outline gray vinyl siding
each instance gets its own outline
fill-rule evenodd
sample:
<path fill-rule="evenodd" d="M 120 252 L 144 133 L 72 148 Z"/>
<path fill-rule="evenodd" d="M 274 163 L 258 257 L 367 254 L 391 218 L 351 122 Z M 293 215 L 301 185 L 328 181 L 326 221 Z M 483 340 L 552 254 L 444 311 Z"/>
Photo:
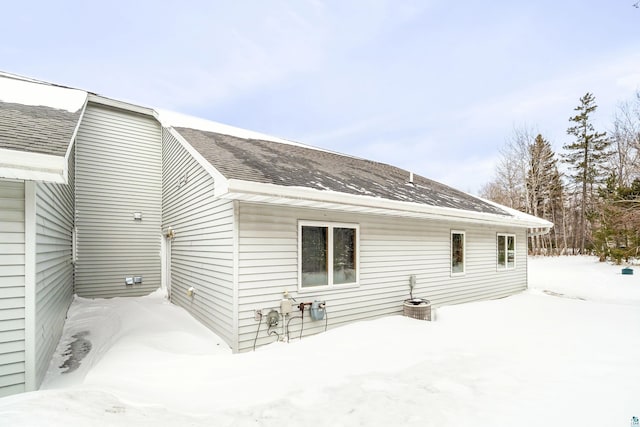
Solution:
<path fill-rule="evenodd" d="M 163 229 L 170 227 L 175 231 L 175 237 L 171 243 L 171 301 L 184 308 L 232 346 L 235 335 L 233 318 L 234 224 L 234 203 L 214 198 L 214 178 L 200 166 L 168 131 L 164 131 L 163 142 Z M 192 298 L 187 295 L 187 290 L 190 286 L 196 290 Z"/>
<path fill-rule="evenodd" d="M 84 297 L 138 296 L 147 294 L 160 287 L 161 199 L 161 132 L 159 124 L 152 117 L 89 103 L 76 139 L 76 206 L 77 256 L 75 273 L 76 293 Z M 125 277 L 143 276 L 143 285 L 125 286 Z M 134 212 L 142 212 L 142 221 L 134 221 Z"/>
<path fill-rule="evenodd" d="M 24 181 L 14 181 L 0 180 L 0 397 L 25 391 L 25 222 Z"/>
<path fill-rule="evenodd" d="M 41 384 L 50 363 L 51 357 L 55 350 L 61 336 L 67 312 L 73 298 L 73 278 L 72 241 L 74 208 L 73 189 L 73 156 L 70 160 L 69 185 L 40 183 L 36 187 L 36 279 L 35 296 L 36 312 L 35 322 L 36 370 L 35 375 L 37 388 Z"/>
<path fill-rule="evenodd" d="M 439 306 L 507 296 L 526 289 L 526 230 L 442 222 L 257 205 L 241 203 L 239 209 L 239 350 L 246 350 L 252 347 L 258 326 L 254 318 L 254 309 L 278 308 L 285 290 L 299 302 L 318 300 L 326 301 L 329 328 L 350 322 L 401 313 L 403 300 L 409 297 L 409 276 L 415 273 L 417 280 L 414 296 L 431 300 L 434 306 Z M 298 220 L 322 221 L 359 224 L 360 234 L 360 271 L 358 287 L 298 292 Z M 496 234 L 499 233 L 516 233 L 517 257 L 516 269 L 497 272 Z M 452 229 L 466 232 L 466 273 L 460 276 L 452 276 L 450 272 L 450 233 Z M 312 322 L 306 313 L 303 336 L 324 330 L 325 321 Z M 257 345 L 273 341 L 273 337 L 266 337 L 264 322 Z M 300 320 L 290 322 L 292 337 L 298 337 Z"/>

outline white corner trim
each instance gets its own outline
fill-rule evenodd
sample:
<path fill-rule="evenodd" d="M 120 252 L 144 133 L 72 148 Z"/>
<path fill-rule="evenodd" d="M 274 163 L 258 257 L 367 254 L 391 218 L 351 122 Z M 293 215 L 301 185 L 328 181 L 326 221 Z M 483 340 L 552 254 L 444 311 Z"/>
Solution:
<path fill-rule="evenodd" d="M 208 161 L 179 134 L 173 127 L 168 127 L 162 128 L 167 130 L 198 163 L 201 166 L 214 178 L 214 196 L 219 197 L 229 192 L 228 184 L 229 180 Z"/>
<path fill-rule="evenodd" d="M 24 278 L 25 282 L 25 391 L 32 391 L 37 389 L 36 365 L 36 295 L 36 184 L 32 181 L 25 181 L 25 237 L 25 274 Z"/>
<path fill-rule="evenodd" d="M 232 322 L 232 329 L 233 333 L 232 338 L 232 351 L 235 353 L 239 351 L 239 246 L 240 232 L 239 228 L 240 224 L 239 211 L 239 201 L 232 201 L 233 207 L 233 245 L 232 249 L 233 263 L 233 284 L 232 282 L 233 291 L 232 298 L 233 302 L 232 307 L 233 307 L 232 312 L 233 317 Z"/>
<path fill-rule="evenodd" d="M 67 167 L 65 157 L 46 154 L 20 151 L 4 149 L 0 149 L 0 177 L 5 178 L 44 181 L 59 183 L 67 183 L 65 175 L 65 171 Z"/>

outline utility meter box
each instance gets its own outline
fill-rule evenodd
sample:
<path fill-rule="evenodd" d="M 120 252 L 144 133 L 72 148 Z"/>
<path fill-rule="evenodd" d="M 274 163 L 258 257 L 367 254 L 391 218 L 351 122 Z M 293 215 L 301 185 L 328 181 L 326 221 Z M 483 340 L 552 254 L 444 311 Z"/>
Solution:
<path fill-rule="evenodd" d="M 287 315 L 291 313 L 292 311 L 292 304 L 290 299 L 282 299 L 281 301 L 281 305 L 280 309 L 282 316 Z"/>
<path fill-rule="evenodd" d="M 311 304 L 310 313 L 312 320 L 316 321 L 324 319 L 325 315 L 325 302 L 318 301 L 316 300 Z"/>

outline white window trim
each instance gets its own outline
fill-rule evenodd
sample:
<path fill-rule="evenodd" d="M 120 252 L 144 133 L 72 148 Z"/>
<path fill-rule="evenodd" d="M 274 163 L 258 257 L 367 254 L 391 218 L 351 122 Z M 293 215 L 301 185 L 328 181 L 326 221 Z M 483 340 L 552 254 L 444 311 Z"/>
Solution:
<path fill-rule="evenodd" d="M 467 246 L 466 243 L 466 232 L 461 230 L 450 230 L 450 237 L 449 241 L 450 245 L 450 255 L 449 260 L 450 274 L 452 277 L 457 276 L 462 276 L 466 274 L 466 258 L 467 260 L 466 251 Z M 461 272 L 453 272 L 453 234 L 461 234 L 462 236 L 463 251 L 462 270 Z"/>
<path fill-rule="evenodd" d="M 316 292 L 326 290 L 338 290 L 359 287 L 360 261 L 360 233 L 359 224 L 334 222 L 299 220 L 298 225 L 298 291 L 302 293 L 309 292 Z M 328 227 L 328 250 L 327 257 L 330 263 L 328 267 L 328 285 L 304 287 L 302 285 L 302 226 Z M 356 278 L 355 282 L 342 284 L 333 284 L 333 228 L 351 228 L 356 230 L 355 249 L 356 254 L 355 258 Z"/>
<path fill-rule="evenodd" d="M 516 234 L 512 233 L 497 233 L 496 238 L 496 267 L 497 271 L 506 271 L 515 270 L 517 266 L 517 245 Z M 508 266 L 508 237 L 513 237 L 514 247 L 514 265 L 511 267 Z M 505 263 L 502 267 L 499 262 L 499 237 L 505 237 L 505 248 L 504 246 L 505 254 Z"/>

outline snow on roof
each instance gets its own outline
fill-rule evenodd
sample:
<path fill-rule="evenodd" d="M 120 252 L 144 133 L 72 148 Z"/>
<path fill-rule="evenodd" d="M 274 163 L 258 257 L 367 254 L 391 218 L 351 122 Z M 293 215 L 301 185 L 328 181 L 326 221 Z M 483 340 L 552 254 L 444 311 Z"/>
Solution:
<path fill-rule="evenodd" d="M 43 106 L 75 113 L 83 107 L 87 98 L 87 92 L 81 90 L 58 86 L 14 75 L 8 73 L 0 72 L 0 102 L 19 104 L 30 106 Z"/>
<path fill-rule="evenodd" d="M 232 136 L 246 140 L 255 140 L 276 142 L 293 146 L 302 147 L 323 152 L 331 152 L 331 151 L 290 140 L 266 134 L 216 122 L 206 119 L 192 116 L 167 110 L 154 108 L 157 114 L 157 118 L 164 127 L 182 128 L 186 128 Z"/>
<path fill-rule="evenodd" d="M 539 222 L 539 228 L 548 228 L 553 227 L 553 223 L 546 220 L 506 206 L 500 204 L 491 200 L 478 197 L 478 198 L 503 210 L 513 217 L 520 220 L 526 221 Z"/>
<path fill-rule="evenodd" d="M 164 127 L 177 127 L 188 128 L 233 136 L 245 139 L 249 139 L 264 140 L 288 144 L 298 144 L 288 140 L 249 130 L 236 127 L 216 122 L 201 118 L 162 109 L 154 109 L 158 114 L 158 119 Z"/>
<path fill-rule="evenodd" d="M 390 165 L 331 152 L 314 149 L 303 145 L 284 144 L 277 140 L 233 135 L 187 127 L 173 127 L 207 162 L 218 170 L 225 178 L 288 187 L 299 187 L 404 202 L 408 202 L 504 216 L 511 216 L 499 207 L 440 183 L 414 174 L 413 183 L 409 184 L 410 172 Z"/>

